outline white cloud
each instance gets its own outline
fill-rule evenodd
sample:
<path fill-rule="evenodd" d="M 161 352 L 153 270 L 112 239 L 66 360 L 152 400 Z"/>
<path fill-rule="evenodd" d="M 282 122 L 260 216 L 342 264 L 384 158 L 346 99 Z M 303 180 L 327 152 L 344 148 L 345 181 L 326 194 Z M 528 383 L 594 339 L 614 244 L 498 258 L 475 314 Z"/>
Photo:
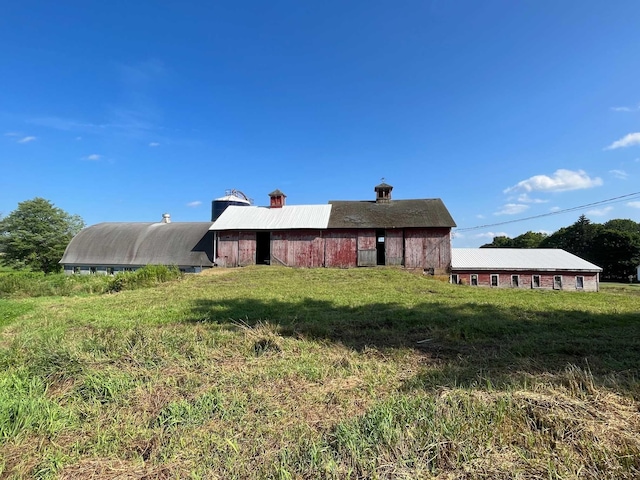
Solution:
<path fill-rule="evenodd" d="M 640 109 L 640 104 L 634 107 L 623 106 L 615 107 L 611 107 L 611 110 L 617 112 L 628 112 L 639 111 Z"/>
<path fill-rule="evenodd" d="M 203 203 L 200 201 L 193 201 L 186 204 L 189 207 L 197 207 L 201 205 Z"/>
<path fill-rule="evenodd" d="M 17 142 L 23 144 L 31 142 L 36 140 L 36 137 L 34 136 L 26 136 L 17 141 Z"/>
<path fill-rule="evenodd" d="M 494 237 L 501 236 L 508 236 L 508 234 L 504 232 L 484 232 L 486 233 L 482 233 L 474 235 L 473 238 L 478 238 L 476 239 L 484 238 L 493 239 Z"/>
<path fill-rule="evenodd" d="M 624 180 L 628 178 L 628 174 L 625 171 L 621 170 L 614 169 L 609 171 L 613 176 L 619 179 L 623 179 Z"/>
<path fill-rule="evenodd" d="M 604 207 L 600 209 L 595 209 L 587 211 L 587 214 L 593 216 L 604 216 L 606 215 L 613 210 L 613 207 L 609 206 L 608 207 Z"/>
<path fill-rule="evenodd" d="M 529 197 L 527 193 L 523 193 L 517 197 L 517 201 L 521 203 L 531 203 L 535 204 L 546 203 L 549 201 L 545 200 L 533 198 Z"/>
<path fill-rule="evenodd" d="M 482 214 L 478 214 L 477 213 L 476 218 L 481 219 L 485 219 L 486 217 L 486 216 Z"/>
<path fill-rule="evenodd" d="M 630 133 L 618 140 L 612 143 L 612 144 L 605 148 L 605 150 L 610 150 L 632 146 L 640 144 L 640 132 L 636 132 L 634 133 Z"/>
<path fill-rule="evenodd" d="M 150 144 L 149 142 L 149 147 L 156 147 L 160 146 L 160 143 L 156 142 L 151 142 Z"/>
<path fill-rule="evenodd" d="M 549 209 L 550 212 L 556 212 L 561 210 L 561 208 L 557 206 L 554 206 Z"/>
<path fill-rule="evenodd" d="M 97 161 L 101 159 L 102 157 L 101 155 L 97 154 L 92 154 L 85 157 L 85 160 L 93 161 Z"/>
<path fill-rule="evenodd" d="M 504 205 L 500 211 L 494 213 L 494 215 L 512 215 L 521 213 L 525 211 L 530 207 L 524 204 L 518 204 L 510 203 Z"/>
<path fill-rule="evenodd" d="M 635 208 L 639 208 L 640 210 L 640 201 L 634 201 L 633 202 L 629 202 L 625 205 Z"/>
<path fill-rule="evenodd" d="M 529 192 L 537 191 L 556 192 L 591 188 L 602 185 L 602 181 L 599 177 L 591 178 L 582 170 L 575 171 L 564 169 L 558 169 L 551 177 L 544 175 L 536 175 L 520 182 L 515 185 L 504 190 L 505 193 L 520 191 Z"/>

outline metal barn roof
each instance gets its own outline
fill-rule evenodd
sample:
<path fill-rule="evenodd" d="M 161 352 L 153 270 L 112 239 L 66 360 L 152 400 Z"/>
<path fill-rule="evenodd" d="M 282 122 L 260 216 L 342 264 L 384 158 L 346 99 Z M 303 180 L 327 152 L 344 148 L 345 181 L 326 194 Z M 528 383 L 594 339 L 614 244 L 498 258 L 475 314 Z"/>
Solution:
<path fill-rule="evenodd" d="M 213 266 L 212 234 L 208 232 L 211 222 L 136 223 L 122 222 L 110 222 L 97 224 L 84 229 L 70 241 L 60 263 L 70 265 L 105 265 L 109 266 L 128 265 L 138 266 L 152 264 L 186 266 Z"/>
<path fill-rule="evenodd" d="M 455 227 L 456 224 L 441 199 L 434 199 L 392 200 L 388 203 L 377 203 L 373 201 L 332 201 L 328 202 L 333 206 L 329 223 L 329 228 L 388 228 Z"/>
<path fill-rule="evenodd" d="M 452 248 L 452 270 L 529 270 L 552 271 L 578 271 L 601 272 L 602 268 L 566 251 L 559 249 L 524 249 L 502 248 Z"/>
<path fill-rule="evenodd" d="M 295 205 L 278 208 L 229 206 L 212 225 L 210 229 L 215 231 L 230 230 L 272 230 L 295 229 L 326 229 L 329 221 L 329 217 L 332 209 L 331 205 Z"/>

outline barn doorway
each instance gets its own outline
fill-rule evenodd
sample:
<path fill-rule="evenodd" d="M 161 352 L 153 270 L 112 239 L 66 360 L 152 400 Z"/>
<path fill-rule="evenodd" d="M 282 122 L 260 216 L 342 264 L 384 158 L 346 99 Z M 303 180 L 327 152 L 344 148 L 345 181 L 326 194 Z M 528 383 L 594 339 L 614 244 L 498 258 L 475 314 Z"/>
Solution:
<path fill-rule="evenodd" d="M 376 230 L 376 247 L 377 261 L 377 265 L 386 265 L 385 248 L 385 230 Z"/>
<path fill-rule="evenodd" d="M 270 232 L 256 232 L 256 264 L 259 265 L 266 264 L 270 264 L 270 259 L 271 255 L 270 250 Z"/>

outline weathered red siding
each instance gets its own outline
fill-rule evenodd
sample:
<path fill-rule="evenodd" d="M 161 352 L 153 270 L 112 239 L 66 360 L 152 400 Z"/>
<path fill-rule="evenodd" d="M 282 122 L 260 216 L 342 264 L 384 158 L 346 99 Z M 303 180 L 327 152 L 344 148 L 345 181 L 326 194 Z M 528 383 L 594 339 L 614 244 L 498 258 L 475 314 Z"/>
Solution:
<path fill-rule="evenodd" d="M 293 267 L 322 267 L 324 262 L 324 240 L 322 235 L 322 231 L 316 230 L 307 231 L 305 230 L 292 230 L 290 231 L 273 231 L 271 237 L 271 255 L 273 264 L 281 264 Z"/>
<path fill-rule="evenodd" d="M 443 273 L 449 269 L 451 256 L 450 237 L 449 229 L 441 228 L 435 228 L 431 229 L 427 228 L 421 229 L 405 229 L 405 266 L 408 268 L 423 268 L 428 269 L 433 268 L 436 274 Z"/>
<path fill-rule="evenodd" d="M 373 229 L 365 229 L 357 231 L 357 239 L 357 262 L 358 266 L 376 266 L 377 262 L 376 239 L 376 231 Z"/>
<path fill-rule="evenodd" d="M 330 267 L 345 268 L 357 266 L 357 230 L 327 230 L 325 233 L 325 266 Z"/>
<path fill-rule="evenodd" d="M 336 229 L 332 230 L 277 230 L 271 232 L 271 263 L 295 267 L 329 267 L 346 268 L 359 266 L 375 266 L 377 262 L 377 238 L 375 229 Z M 409 268 L 433 268 L 435 273 L 444 273 L 449 269 L 451 254 L 449 229 L 390 229 L 385 231 L 385 264 L 390 265 L 404 265 Z M 256 232 L 252 231 L 219 232 L 217 251 L 219 265 L 231 267 L 256 264 Z"/>
<path fill-rule="evenodd" d="M 239 232 L 238 241 L 238 266 L 254 265 L 256 263 L 256 259 L 255 255 L 256 251 L 256 232 Z"/>
<path fill-rule="evenodd" d="M 562 290 L 577 290 L 577 276 L 583 276 L 583 288 L 580 290 L 589 291 L 599 291 L 598 273 L 582 272 L 547 272 L 525 271 L 513 272 L 515 271 L 502 271 L 498 270 L 489 272 L 471 271 L 466 270 L 462 271 L 455 270 L 451 273 L 458 275 L 460 283 L 468 285 L 472 285 L 471 275 L 474 274 L 478 276 L 478 286 L 491 287 L 491 275 L 498 274 L 498 288 L 514 288 L 529 289 L 533 288 L 546 289 L 554 289 L 554 277 L 558 275 L 562 277 Z M 540 278 L 540 287 L 533 287 L 533 276 L 537 274 Z M 519 279 L 517 288 L 512 283 L 512 275 L 518 275 Z"/>
<path fill-rule="evenodd" d="M 385 259 L 387 265 L 395 266 L 404 265 L 404 234 L 402 229 L 388 229 L 385 233 Z"/>
<path fill-rule="evenodd" d="M 217 262 L 220 266 L 233 267 L 238 266 L 238 240 L 239 236 L 238 232 L 222 232 L 218 234 Z"/>

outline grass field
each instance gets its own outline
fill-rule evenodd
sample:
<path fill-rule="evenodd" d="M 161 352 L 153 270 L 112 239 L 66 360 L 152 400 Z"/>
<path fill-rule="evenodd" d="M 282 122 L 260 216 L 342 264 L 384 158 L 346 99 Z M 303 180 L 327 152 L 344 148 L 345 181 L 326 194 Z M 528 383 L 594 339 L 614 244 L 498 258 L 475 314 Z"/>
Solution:
<path fill-rule="evenodd" d="M 0 478 L 220 478 L 532 478 L 639 478 L 640 472 L 640 287 L 618 285 L 604 286 L 600 293 L 495 290 L 450 285 L 432 278 L 396 269 L 291 269 L 272 267 L 251 267 L 190 276 L 152 288 L 97 295 L 0 299 Z"/>

